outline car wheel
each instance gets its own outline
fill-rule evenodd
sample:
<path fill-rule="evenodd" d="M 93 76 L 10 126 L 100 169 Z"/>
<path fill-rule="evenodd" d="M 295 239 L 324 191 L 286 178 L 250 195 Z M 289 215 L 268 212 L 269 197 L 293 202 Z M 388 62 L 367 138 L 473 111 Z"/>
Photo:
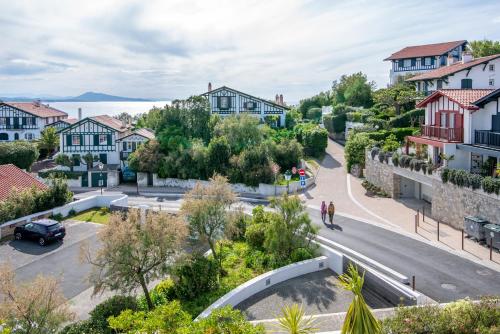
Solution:
<path fill-rule="evenodd" d="M 19 232 L 15 234 L 15 239 L 17 240 L 21 240 L 22 238 L 22 234 Z"/>
<path fill-rule="evenodd" d="M 38 242 L 40 246 L 45 246 L 46 242 L 44 238 L 42 237 L 40 237 Z"/>

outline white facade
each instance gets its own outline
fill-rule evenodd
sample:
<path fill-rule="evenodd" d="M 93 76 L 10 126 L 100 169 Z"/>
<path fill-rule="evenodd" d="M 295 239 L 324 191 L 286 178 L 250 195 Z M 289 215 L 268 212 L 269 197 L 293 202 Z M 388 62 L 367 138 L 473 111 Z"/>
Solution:
<path fill-rule="evenodd" d="M 496 89 L 500 88 L 500 57 L 483 64 L 479 64 L 474 66 L 469 69 L 465 69 L 442 78 L 415 81 L 416 85 L 417 91 L 432 91 L 440 89 L 462 89 L 462 79 L 471 79 L 471 89 Z"/>
<path fill-rule="evenodd" d="M 232 115 L 247 114 L 257 117 L 263 122 L 269 122 L 273 117 L 271 116 L 278 116 L 277 125 L 283 127 L 284 127 L 286 114 L 289 108 L 281 104 L 269 101 L 246 94 L 224 86 L 214 90 L 210 90 L 203 95 L 208 99 L 212 113 L 217 114 L 223 117 Z"/>

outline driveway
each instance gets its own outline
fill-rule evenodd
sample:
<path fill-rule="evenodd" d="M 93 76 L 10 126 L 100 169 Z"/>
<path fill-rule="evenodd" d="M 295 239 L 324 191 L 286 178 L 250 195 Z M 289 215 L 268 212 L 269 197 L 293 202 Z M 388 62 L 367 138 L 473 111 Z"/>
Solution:
<path fill-rule="evenodd" d="M 83 244 L 88 242 L 93 252 L 98 248 L 98 242 L 96 234 L 100 226 L 92 223 L 76 222 L 67 222 L 65 225 L 68 233 L 62 242 L 55 242 L 43 247 L 39 246 L 36 242 L 24 240 L 19 241 L 15 240 L 10 241 L 0 244 L 0 263 L 9 263 L 14 267 L 17 281 L 25 281 L 30 280 L 41 274 L 55 276 L 60 278 L 62 290 L 66 298 L 70 299 L 91 287 L 86 278 L 91 269 L 91 265 L 87 264 L 82 264 L 79 259 L 80 252 L 80 248 Z"/>

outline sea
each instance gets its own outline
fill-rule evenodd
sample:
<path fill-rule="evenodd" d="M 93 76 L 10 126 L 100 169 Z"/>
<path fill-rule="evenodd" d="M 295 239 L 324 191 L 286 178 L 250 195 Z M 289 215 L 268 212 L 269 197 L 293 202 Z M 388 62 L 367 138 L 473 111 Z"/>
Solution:
<path fill-rule="evenodd" d="M 42 102 L 67 113 L 70 118 L 78 118 L 78 108 L 82 108 L 82 118 L 100 115 L 106 115 L 113 116 L 125 112 L 134 115 L 147 112 L 154 107 L 164 107 L 165 105 L 170 103 L 170 101 L 149 101 L 145 102 L 141 101 L 139 102 Z"/>

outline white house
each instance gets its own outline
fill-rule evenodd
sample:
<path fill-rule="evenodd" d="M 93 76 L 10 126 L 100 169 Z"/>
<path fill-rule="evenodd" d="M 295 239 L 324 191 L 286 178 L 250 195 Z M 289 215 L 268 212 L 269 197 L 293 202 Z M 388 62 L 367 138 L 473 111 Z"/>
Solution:
<path fill-rule="evenodd" d="M 456 62 L 461 60 L 462 53 L 465 49 L 467 42 L 465 39 L 460 41 L 455 41 L 442 43 L 422 45 L 405 47 L 383 60 L 386 61 L 391 61 L 390 80 L 391 85 L 395 84 L 400 78 L 405 76 L 428 72 L 447 65 L 451 62 Z"/>
<path fill-rule="evenodd" d="M 116 170 L 120 168 L 126 167 L 127 163 L 128 154 L 134 151 L 142 143 L 154 138 L 154 134 L 148 129 L 132 129 L 131 125 L 109 116 L 105 115 L 89 117 L 83 119 L 60 130 L 60 152 L 72 156 L 74 160 L 75 164 L 74 170 L 83 171 L 87 169 L 81 157 L 89 153 L 98 158 L 98 161 L 105 165 L 106 170 Z"/>
<path fill-rule="evenodd" d="M 473 172 L 480 172 L 482 165 L 488 161 L 494 166 L 500 159 L 500 116 L 499 112 L 500 90 L 482 89 L 444 89 L 435 92 L 419 103 L 417 107 L 426 108 L 425 123 L 421 125 L 421 135 L 406 137 L 411 141 L 421 145 L 427 145 L 428 154 L 436 165 L 441 163 L 440 152 L 449 156 L 454 155 L 455 159 L 449 162 L 449 167 L 464 169 Z"/>
<path fill-rule="evenodd" d="M 286 112 L 290 109 L 283 103 L 283 95 L 276 95 L 276 98 L 274 102 L 270 101 L 247 94 L 225 86 L 212 90 L 211 83 L 208 84 L 208 92 L 201 95 L 208 99 L 212 113 L 217 114 L 224 117 L 229 115 L 246 114 L 252 115 L 257 117 L 263 122 L 273 123 L 277 115 L 276 125 L 283 127 L 285 123 Z"/>
<path fill-rule="evenodd" d="M 429 72 L 424 73 L 408 79 L 407 81 L 416 83 L 416 90 L 422 92 L 427 95 L 439 89 L 495 89 L 500 88 L 500 77 L 498 73 L 500 70 L 500 54 L 493 55 L 474 59 L 470 52 L 463 52 L 462 60 Z"/>
<path fill-rule="evenodd" d="M 78 120 L 74 118 L 68 118 L 64 119 L 61 119 L 46 125 L 45 124 L 45 128 L 49 127 L 53 127 L 58 131 L 63 129 L 77 122 Z"/>
<path fill-rule="evenodd" d="M 41 132 L 44 128 L 48 124 L 67 119 L 68 115 L 64 112 L 51 107 L 38 101 L 32 102 L 0 102 L 0 141 L 28 140 L 32 140 L 40 138 Z"/>

